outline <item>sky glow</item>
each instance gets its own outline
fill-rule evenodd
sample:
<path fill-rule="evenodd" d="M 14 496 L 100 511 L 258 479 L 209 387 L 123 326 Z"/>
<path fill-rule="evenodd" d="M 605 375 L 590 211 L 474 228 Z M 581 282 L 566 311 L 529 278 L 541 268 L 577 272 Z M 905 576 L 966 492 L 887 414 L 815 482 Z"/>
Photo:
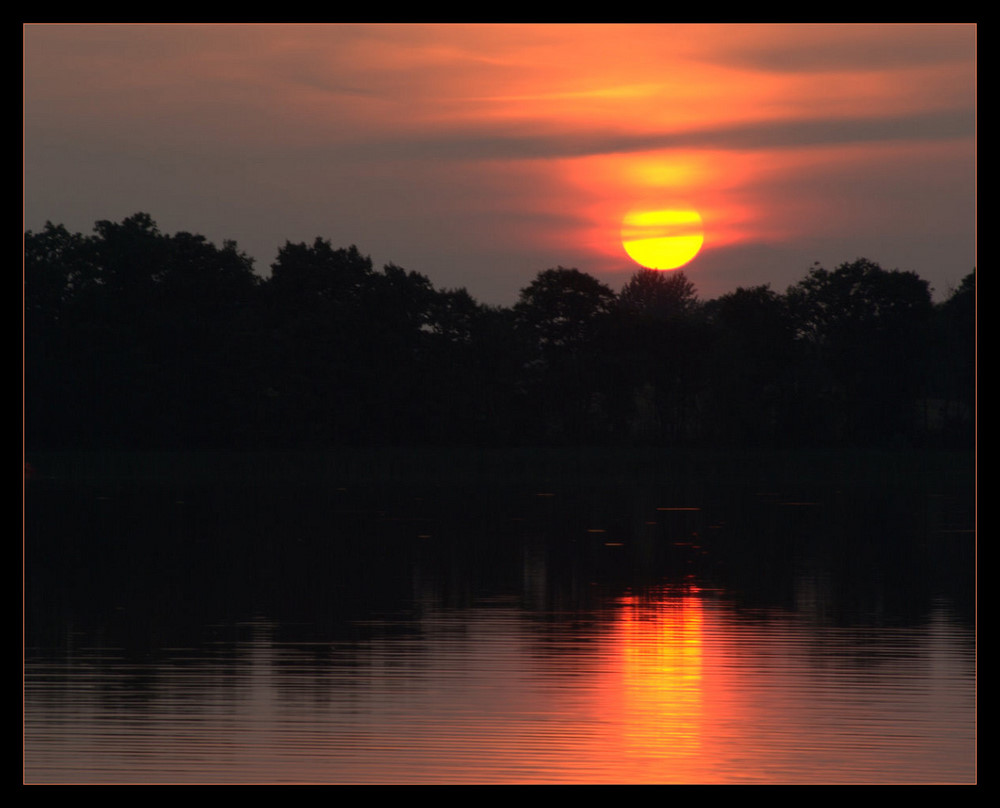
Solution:
<path fill-rule="evenodd" d="M 781 292 L 819 261 L 830 267 L 864 256 L 889 269 L 913 270 L 932 283 L 939 298 L 976 266 L 976 25 L 499 25 L 28 25 L 24 27 L 24 228 L 38 231 L 47 219 L 88 234 L 96 221 L 148 212 L 164 232 L 191 231 L 215 241 L 235 240 L 264 275 L 285 240 L 310 242 L 318 236 L 428 276 L 437 288 L 465 287 L 481 302 L 508 304 L 544 268 L 573 265 L 618 289 L 637 268 L 620 243 L 623 216 L 638 207 L 697 209 L 704 223 L 704 247 L 685 269 L 703 299 L 764 282 Z"/>

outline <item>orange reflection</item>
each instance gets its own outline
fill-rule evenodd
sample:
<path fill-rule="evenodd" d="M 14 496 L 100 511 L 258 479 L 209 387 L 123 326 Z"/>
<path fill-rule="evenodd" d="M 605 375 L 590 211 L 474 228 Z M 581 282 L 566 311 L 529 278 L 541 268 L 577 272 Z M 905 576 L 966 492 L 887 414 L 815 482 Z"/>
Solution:
<path fill-rule="evenodd" d="M 696 596 L 686 594 L 643 603 L 635 595 L 625 598 L 618 631 L 624 663 L 622 674 L 625 743 L 629 750 L 647 757 L 668 758 L 693 755 L 701 750 L 704 705 L 703 658 L 703 616 L 701 600 Z"/>

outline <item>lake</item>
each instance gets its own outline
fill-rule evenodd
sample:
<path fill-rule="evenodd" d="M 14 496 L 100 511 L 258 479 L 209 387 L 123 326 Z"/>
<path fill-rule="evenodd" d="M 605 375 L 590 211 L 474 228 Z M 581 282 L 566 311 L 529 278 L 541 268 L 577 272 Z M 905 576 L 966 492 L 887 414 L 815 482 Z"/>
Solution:
<path fill-rule="evenodd" d="M 27 484 L 25 527 L 24 779 L 25 783 L 622 784 L 976 783 L 976 626 L 974 502 L 967 478 L 872 474 L 680 476 L 575 473 L 429 474 L 324 474 L 219 484 L 216 477 L 72 474 L 64 468 Z"/>

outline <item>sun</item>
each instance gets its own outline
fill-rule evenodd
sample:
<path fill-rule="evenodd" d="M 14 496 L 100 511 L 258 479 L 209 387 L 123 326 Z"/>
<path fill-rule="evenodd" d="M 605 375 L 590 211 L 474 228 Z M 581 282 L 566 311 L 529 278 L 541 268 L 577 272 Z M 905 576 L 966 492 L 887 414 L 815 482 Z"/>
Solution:
<path fill-rule="evenodd" d="M 657 270 L 671 270 L 687 264 L 699 253 L 704 241 L 702 218 L 696 210 L 688 208 L 670 208 L 654 210 L 633 210 L 624 217 L 621 230 L 622 245 L 631 258 L 644 267 Z"/>

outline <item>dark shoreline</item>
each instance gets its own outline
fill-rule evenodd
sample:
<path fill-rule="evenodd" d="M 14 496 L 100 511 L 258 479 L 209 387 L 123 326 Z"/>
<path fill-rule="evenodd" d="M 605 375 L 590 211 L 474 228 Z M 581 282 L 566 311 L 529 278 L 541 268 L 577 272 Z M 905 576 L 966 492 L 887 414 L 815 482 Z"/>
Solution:
<path fill-rule="evenodd" d="M 945 484 L 962 488 L 976 485 L 976 457 L 974 452 L 919 450 L 839 450 L 735 451 L 622 447 L 488 448 L 378 447 L 309 452 L 199 452 L 105 451 L 27 452 L 25 458 L 31 469 L 28 483 L 51 482 L 67 484 L 260 485 L 334 485 L 339 483 L 512 484 L 610 485 L 699 481 L 721 484 Z"/>

